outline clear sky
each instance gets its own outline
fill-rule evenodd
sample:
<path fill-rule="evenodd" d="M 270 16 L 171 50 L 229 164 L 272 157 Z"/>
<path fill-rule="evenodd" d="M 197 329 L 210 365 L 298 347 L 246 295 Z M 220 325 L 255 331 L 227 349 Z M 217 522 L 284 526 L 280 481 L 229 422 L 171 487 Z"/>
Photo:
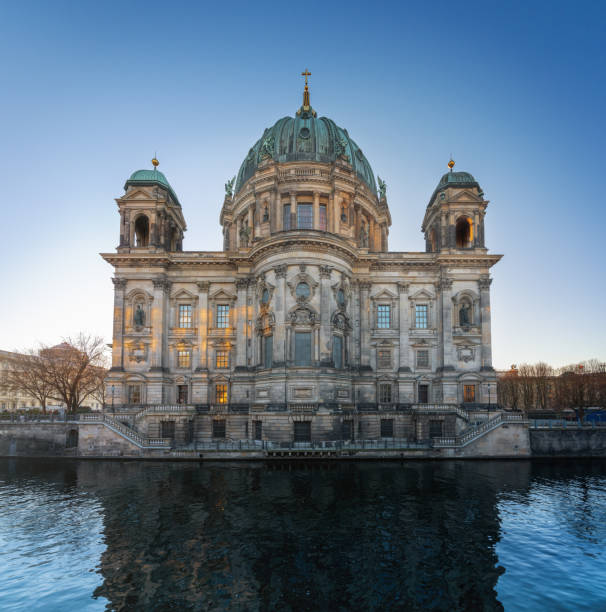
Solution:
<path fill-rule="evenodd" d="M 600 193 L 605 162 L 606 106 L 606 3 L 602 2 L 252 2 L 33 2 L 0 2 L 0 175 L 2 184 L 0 348 L 14 350 L 86 331 L 111 339 L 113 292 L 112 269 L 97 253 L 113 251 L 118 243 L 119 219 L 114 199 L 122 194 L 124 182 L 135 169 L 148 168 L 154 152 L 180 199 L 188 225 L 185 250 L 221 250 L 218 218 L 226 180 L 234 175 L 249 148 L 276 119 L 294 113 L 301 103 L 302 69 L 309 67 L 312 106 L 350 132 L 386 185 L 392 220 L 389 249 L 399 251 L 425 250 L 420 227 L 427 202 L 452 153 L 457 169 L 473 173 L 490 201 L 486 218 L 487 247 L 506 256 L 492 270 L 493 351 L 495 367 L 544 359 L 556 366 L 594 357 L 606 360 L 605 204 Z"/>

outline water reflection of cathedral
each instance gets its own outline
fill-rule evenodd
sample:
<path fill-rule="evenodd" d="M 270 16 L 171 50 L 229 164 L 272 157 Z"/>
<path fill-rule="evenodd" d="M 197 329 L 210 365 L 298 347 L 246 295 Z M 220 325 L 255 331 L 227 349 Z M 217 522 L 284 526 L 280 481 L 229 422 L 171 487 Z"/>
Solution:
<path fill-rule="evenodd" d="M 105 508 L 105 549 L 100 566 L 103 583 L 95 594 L 106 597 L 115 609 L 314 609 L 500 609 L 495 586 L 502 571 L 494 548 L 500 537 L 497 495 L 503 489 L 524 491 L 529 485 L 529 463 L 425 463 L 396 464 L 287 464 L 199 467 L 185 464 L 109 464 L 86 463 L 80 469 L 80 482 L 93 482 Z"/>
<path fill-rule="evenodd" d="M 120 241 L 116 252 L 102 255 L 115 269 L 113 356 L 106 392 L 114 408 L 133 409 L 166 405 L 197 406 L 206 414 L 189 421 L 187 411 L 172 414 L 173 431 L 159 412 L 142 416 L 139 425 L 150 436 L 214 438 L 286 440 L 395 437 L 412 439 L 429 436 L 420 423 L 397 408 L 436 404 L 453 408 L 450 422 L 443 412 L 434 417 L 434 435 L 454 435 L 455 406 L 487 404 L 496 399 L 496 378 L 491 359 L 490 269 L 501 257 L 487 253 L 484 218 L 488 201 L 473 175 L 451 169 L 441 177 L 428 202 L 422 225 L 426 246 L 425 252 L 389 252 L 387 243 L 391 221 L 385 183 L 376 177 L 365 155 L 346 130 L 312 109 L 306 82 L 302 105 L 293 117 L 278 119 L 249 150 L 235 179 L 227 183 L 220 219 L 223 235 L 223 252 L 183 251 L 184 210 L 167 178 L 156 168 L 134 172 L 126 182 L 124 195 L 117 199 L 120 218 Z"/>

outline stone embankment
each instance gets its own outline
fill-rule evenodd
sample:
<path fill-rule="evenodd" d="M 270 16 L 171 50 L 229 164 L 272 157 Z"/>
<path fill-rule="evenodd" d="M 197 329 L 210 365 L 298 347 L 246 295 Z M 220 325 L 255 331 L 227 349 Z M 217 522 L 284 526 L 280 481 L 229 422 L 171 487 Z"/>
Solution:
<path fill-rule="evenodd" d="M 146 437 L 129 425 L 108 414 L 94 413 L 69 421 L 0 421 L 0 456 L 56 456 L 90 458 L 119 458 L 180 460 L 317 458 L 363 459 L 414 458 L 508 458 L 549 457 L 606 457 L 606 427 L 578 426 L 560 423 L 531 423 L 518 414 L 501 413 L 469 427 L 456 436 L 415 442 L 402 439 L 387 439 L 283 443 L 249 440 L 210 440 L 183 445 L 175 445 L 172 439 Z"/>

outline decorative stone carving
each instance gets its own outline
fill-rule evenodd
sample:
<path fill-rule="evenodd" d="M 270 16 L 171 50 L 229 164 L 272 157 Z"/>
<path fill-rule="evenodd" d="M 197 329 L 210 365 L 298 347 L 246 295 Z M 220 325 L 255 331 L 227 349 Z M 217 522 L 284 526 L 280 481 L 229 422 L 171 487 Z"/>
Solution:
<path fill-rule="evenodd" d="M 284 264 L 283 264 L 276 266 L 274 269 L 274 271 L 276 278 L 285 278 L 287 273 L 287 266 Z"/>
<path fill-rule="evenodd" d="M 467 363 L 475 359 L 476 347 L 470 346 L 459 346 L 457 349 L 457 356 L 459 360 Z"/>
<path fill-rule="evenodd" d="M 200 292 L 208 292 L 210 287 L 210 282 L 208 281 L 200 281 L 196 283 L 198 288 Z"/>
<path fill-rule="evenodd" d="M 401 294 L 402 293 L 408 293 L 409 287 L 410 287 L 410 283 L 403 282 L 399 282 L 398 284 L 398 288 Z"/>
<path fill-rule="evenodd" d="M 154 289 L 162 289 L 165 293 L 169 292 L 172 284 L 171 282 L 165 279 L 153 279 L 153 285 Z"/>
<path fill-rule="evenodd" d="M 358 281 L 358 283 L 360 290 L 364 291 L 368 291 L 371 289 L 372 283 L 367 281 Z"/>
<path fill-rule="evenodd" d="M 471 325 L 471 305 L 466 301 L 461 304 L 459 311 L 459 325 L 462 327 L 467 327 Z"/>
<path fill-rule="evenodd" d="M 317 321 L 317 317 L 316 313 L 309 308 L 303 306 L 299 306 L 294 310 L 290 312 L 289 317 L 291 325 L 315 325 Z"/>
<path fill-rule="evenodd" d="M 127 284 L 127 280 L 126 279 L 118 278 L 112 278 L 112 281 L 116 289 L 124 290 Z"/>
<path fill-rule="evenodd" d="M 369 242 L 369 235 L 364 222 L 362 221 L 360 229 L 359 238 L 359 244 L 360 248 L 368 248 Z"/>
<path fill-rule="evenodd" d="M 477 281 L 481 290 L 487 290 L 489 289 L 492 282 L 492 278 L 482 278 Z"/>
<path fill-rule="evenodd" d="M 331 267 L 326 265 L 321 265 L 323 266 L 319 266 L 320 279 L 321 278 L 330 278 L 332 269 Z"/>
<path fill-rule="evenodd" d="M 236 279 L 235 283 L 236 287 L 238 290 L 242 289 L 246 289 L 249 285 L 251 279 L 247 278 L 238 278 L 240 279 Z"/>
<path fill-rule="evenodd" d="M 379 188 L 379 199 L 384 199 L 386 196 L 386 184 L 378 175 L 377 177 Z"/>
<path fill-rule="evenodd" d="M 134 324 L 136 328 L 142 328 L 145 324 L 145 312 L 142 307 L 141 303 L 137 303 L 135 311 L 133 317 Z"/>
<path fill-rule="evenodd" d="M 451 279 L 443 278 L 438 281 L 436 285 L 439 290 L 448 290 L 452 288 L 453 282 Z"/>
<path fill-rule="evenodd" d="M 345 314 L 341 312 L 336 312 L 332 319 L 332 325 L 337 329 L 344 331 L 350 331 L 352 328 L 349 319 Z"/>

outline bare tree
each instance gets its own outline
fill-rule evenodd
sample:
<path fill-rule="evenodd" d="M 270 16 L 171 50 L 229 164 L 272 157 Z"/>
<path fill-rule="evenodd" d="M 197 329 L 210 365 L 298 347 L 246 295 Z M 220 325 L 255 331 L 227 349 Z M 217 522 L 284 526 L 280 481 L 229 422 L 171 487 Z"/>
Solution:
<path fill-rule="evenodd" d="M 54 389 L 49 380 L 45 375 L 43 364 L 35 350 L 29 350 L 24 353 L 15 353 L 12 359 L 12 367 L 5 372 L 5 377 L 6 383 L 9 389 L 22 392 L 30 396 L 40 402 L 43 412 L 45 413 L 48 400 L 54 397 L 53 393 Z"/>
<path fill-rule="evenodd" d="M 43 376 L 52 389 L 53 396 L 61 400 L 66 404 L 68 411 L 75 412 L 83 403 L 86 399 L 98 393 L 103 384 L 107 371 L 105 367 L 105 345 L 102 338 L 81 334 L 76 338 L 67 338 L 59 345 L 51 347 L 41 346 L 38 354 L 38 358 L 42 364 Z"/>

